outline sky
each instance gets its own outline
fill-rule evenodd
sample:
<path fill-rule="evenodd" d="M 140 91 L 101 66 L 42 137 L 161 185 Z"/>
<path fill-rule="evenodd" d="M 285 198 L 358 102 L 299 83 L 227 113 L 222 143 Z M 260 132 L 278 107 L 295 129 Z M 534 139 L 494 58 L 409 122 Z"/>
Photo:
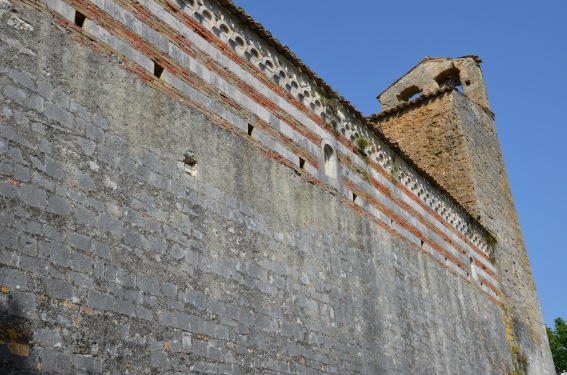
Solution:
<path fill-rule="evenodd" d="M 309 66 L 312 70 L 366 115 L 381 111 L 376 96 L 425 57 L 457 57 L 465 55 L 478 55 L 483 61 L 482 67 L 491 107 L 496 116 L 496 125 L 511 187 L 534 275 L 545 323 L 551 327 L 556 316 L 567 320 L 567 167 L 566 161 L 567 129 L 564 111 L 567 85 L 567 0 L 511 1 L 478 0 L 473 2 L 441 0 L 424 1 L 364 0 L 353 1 L 335 0 L 234 0 L 235 4 L 242 7 Z"/>

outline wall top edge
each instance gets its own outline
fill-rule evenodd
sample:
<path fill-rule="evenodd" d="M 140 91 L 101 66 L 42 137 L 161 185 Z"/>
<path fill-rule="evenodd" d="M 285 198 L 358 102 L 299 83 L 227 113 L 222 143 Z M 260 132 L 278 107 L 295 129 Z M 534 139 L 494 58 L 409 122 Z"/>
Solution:
<path fill-rule="evenodd" d="M 265 40 L 302 72 L 315 82 L 320 88 L 337 98 L 338 102 L 346 108 L 350 112 L 354 114 L 359 120 L 364 121 L 365 117 L 353 104 L 342 96 L 313 71 L 292 51 L 286 46 L 281 44 L 278 39 L 273 36 L 271 32 L 265 29 L 263 25 L 256 21 L 249 15 L 245 11 L 242 7 L 236 6 L 232 0 L 214 0 L 231 14 L 237 17 L 241 22 L 262 39 Z"/>
<path fill-rule="evenodd" d="M 241 22 L 247 28 L 264 40 L 326 93 L 330 96 L 336 98 L 337 102 L 355 117 L 362 125 L 366 127 L 379 138 L 408 164 L 412 168 L 431 183 L 432 187 L 436 189 L 461 210 L 478 229 L 494 238 L 493 234 L 486 228 L 451 194 L 432 176 L 418 166 L 400 146 L 384 134 L 375 123 L 376 121 L 390 116 L 406 108 L 410 108 L 416 105 L 425 103 L 430 99 L 454 91 L 456 87 L 446 86 L 436 91 L 425 94 L 415 100 L 398 107 L 366 117 L 351 103 L 346 99 L 338 94 L 335 90 L 313 71 L 286 46 L 282 45 L 262 24 L 254 20 L 242 7 L 236 6 L 232 0 L 213 0 Z M 459 58 L 471 57 L 479 64 L 483 61 L 476 56 L 463 56 Z M 415 66 L 421 64 L 424 60 L 440 58 L 426 57 Z"/>
<path fill-rule="evenodd" d="M 366 117 L 351 103 L 346 99 L 338 94 L 335 90 L 313 71 L 294 53 L 287 46 L 283 45 L 260 23 L 254 20 L 243 8 L 238 6 L 231 0 L 214 0 L 211 2 L 216 3 L 240 21 L 243 25 L 260 38 L 264 40 L 301 72 L 309 78 L 329 96 L 336 98 L 336 102 L 350 113 L 364 126 L 384 142 L 388 147 L 421 176 L 430 182 L 432 187 L 436 189 L 450 201 L 468 218 L 469 222 L 490 237 L 494 238 L 493 234 L 483 225 L 450 193 L 432 176 L 420 167 L 404 151 L 399 145 L 384 134 L 376 123 L 380 119 L 388 117 L 407 108 L 411 108 L 417 105 L 425 104 L 431 99 L 455 91 L 456 87 L 446 86 L 435 91 L 422 95 L 413 101 L 398 107 Z M 478 65 L 483 62 L 478 56 L 466 55 L 458 58 L 473 58 Z M 426 60 L 443 58 L 427 56 L 415 66 L 417 66 Z"/>

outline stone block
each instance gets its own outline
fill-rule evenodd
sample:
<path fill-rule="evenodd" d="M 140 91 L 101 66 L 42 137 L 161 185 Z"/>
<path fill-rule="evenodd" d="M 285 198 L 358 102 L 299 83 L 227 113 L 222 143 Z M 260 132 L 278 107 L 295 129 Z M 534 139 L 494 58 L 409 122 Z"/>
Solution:
<path fill-rule="evenodd" d="M 71 284 L 65 281 L 56 279 L 48 278 L 44 278 L 43 283 L 45 290 L 47 295 L 54 298 L 70 300 L 73 296 L 73 288 Z"/>
<path fill-rule="evenodd" d="M 7 268 L 2 268 L 0 272 L 0 287 L 4 287 L 8 289 L 8 291 L 14 290 L 18 290 L 23 291 L 27 290 L 27 275 L 23 272 L 15 269 Z"/>
<path fill-rule="evenodd" d="M 165 240 L 164 239 L 152 236 L 149 236 L 147 239 L 148 245 L 148 249 L 152 252 L 154 252 L 158 254 L 163 255 L 166 253 L 167 249 L 167 244 Z"/>
<path fill-rule="evenodd" d="M 153 311 L 149 309 L 140 305 L 136 305 L 136 309 L 135 313 L 137 317 L 148 321 L 153 322 L 154 320 L 154 316 Z"/>
<path fill-rule="evenodd" d="M 57 330 L 45 328 L 44 329 L 40 329 L 34 332 L 34 340 L 36 344 L 42 347 L 49 348 L 62 348 L 63 344 L 60 334 Z"/>
<path fill-rule="evenodd" d="M 95 126 L 91 123 L 87 123 L 86 130 L 86 137 L 92 140 L 96 143 L 103 143 L 104 141 L 104 131 L 99 128 L 99 127 Z"/>
<path fill-rule="evenodd" d="M 20 196 L 23 202 L 33 207 L 40 208 L 42 209 L 46 207 L 47 203 L 47 196 L 45 191 L 28 184 L 22 184 L 19 188 L 20 192 Z"/>
<path fill-rule="evenodd" d="M 116 274 L 116 283 L 130 288 L 136 288 L 136 280 L 135 276 L 122 269 L 117 269 Z"/>
<path fill-rule="evenodd" d="M 74 271 L 83 273 L 92 274 L 93 270 L 93 259 L 85 255 L 75 251 L 71 249 L 71 258 L 69 266 Z"/>
<path fill-rule="evenodd" d="M 52 225 L 44 224 L 43 227 L 43 233 L 46 237 L 58 242 L 63 242 L 63 238 L 56 229 L 51 226 Z"/>
<path fill-rule="evenodd" d="M 107 244 L 99 242 L 100 241 L 93 241 L 93 249 L 95 254 L 99 257 L 107 259 L 110 259 L 110 248 Z"/>
<path fill-rule="evenodd" d="M 36 89 L 35 81 L 35 77 L 30 74 L 30 73 L 13 69 L 9 69 L 8 76 L 15 82 L 27 88 L 32 91 L 35 91 Z"/>
<path fill-rule="evenodd" d="M 81 149 L 86 156 L 92 156 L 97 146 L 97 143 L 90 139 L 80 137 L 76 137 L 76 141 L 77 143 L 81 148 Z M 80 121 L 77 121 L 78 125 Z"/>
<path fill-rule="evenodd" d="M 66 267 L 68 266 L 70 261 L 71 255 L 69 248 L 61 243 L 57 242 L 53 242 L 51 245 L 51 252 L 49 258 L 53 263 Z"/>
<path fill-rule="evenodd" d="M 160 291 L 159 282 L 148 275 L 144 274 L 138 273 L 136 279 L 137 283 L 137 287 L 141 290 L 149 293 L 153 295 L 159 295 Z"/>
<path fill-rule="evenodd" d="M 81 172 L 79 172 L 78 175 L 77 182 L 78 180 L 78 185 L 80 189 L 88 191 L 92 191 L 97 190 L 97 187 L 95 182 L 89 174 Z"/>
<path fill-rule="evenodd" d="M 12 315 L 23 317 L 28 319 L 32 319 L 36 316 L 37 306 L 37 298 L 35 294 L 17 291 L 13 291 L 9 293 L 11 297 L 8 303 L 8 313 Z"/>
<path fill-rule="evenodd" d="M 87 305 L 91 307 L 96 310 L 100 310 L 102 311 L 111 309 L 113 304 L 113 299 L 110 295 L 93 290 L 90 290 L 88 293 Z"/>
<path fill-rule="evenodd" d="M 50 99 L 54 104 L 66 110 L 70 110 L 70 101 L 68 96 L 59 88 L 54 88 Z"/>
<path fill-rule="evenodd" d="M 54 92 L 53 87 L 50 82 L 43 81 L 39 80 L 41 81 L 37 81 L 37 92 L 43 97 L 48 100 L 50 100 Z"/>
<path fill-rule="evenodd" d="M 24 103 L 27 98 L 27 93 L 23 90 L 19 88 L 15 87 L 11 85 L 6 85 L 2 91 L 4 95 L 13 100 L 17 103 L 21 105 L 24 105 Z"/>
<path fill-rule="evenodd" d="M 14 199 L 18 197 L 18 194 L 17 187 L 11 184 L 1 181 L 0 182 L 0 196 L 2 196 L 9 199 Z"/>
<path fill-rule="evenodd" d="M 96 113 L 92 115 L 92 120 L 94 125 L 104 130 L 107 130 L 109 127 L 108 121 L 98 113 Z"/>
<path fill-rule="evenodd" d="M 71 373 L 72 363 L 72 359 L 71 354 L 58 352 L 57 355 L 56 366 L 57 364 L 57 372 L 61 374 L 67 374 Z"/>
<path fill-rule="evenodd" d="M 112 237 L 116 239 L 121 238 L 124 234 L 124 224 L 120 221 L 105 215 L 99 215 L 99 227 L 102 232 L 109 232 L 112 236 Z"/>
<path fill-rule="evenodd" d="M 25 166 L 18 163 L 15 166 L 15 168 L 14 179 L 20 182 L 29 182 L 31 175 L 29 168 Z"/>
<path fill-rule="evenodd" d="M 177 298 L 177 286 L 174 285 L 166 282 L 164 283 L 163 284 L 163 290 L 164 294 L 170 298 L 175 299 Z"/>
<path fill-rule="evenodd" d="M 41 360 L 40 360 L 42 371 L 46 372 L 47 373 L 56 373 L 57 371 L 57 364 L 56 366 L 57 358 L 57 351 L 52 349 L 43 349 L 40 356 Z"/>
<path fill-rule="evenodd" d="M 4 227 L 0 227 L 0 247 L 3 247 L 9 249 L 14 249 L 15 251 L 18 241 L 19 235 L 18 231 L 12 228 Z"/>
<path fill-rule="evenodd" d="M 44 102 L 44 113 L 46 117 L 70 129 L 74 128 L 74 118 L 73 114 L 66 110 L 58 106 L 51 102 Z"/>
<path fill-rule="evenodd" d="M 80 370 L 84 370 L 88 373 L 94 373 L 94 360 L 92 356 L 92 355 L 91 355 L 76 354 L 72 356 L 73 360 L 73 364 L 76 368 Z"/>
<path fill-rule="evenodd" d="M 46 174 L 58 180 L 64 180 L 65 178 L 65 165 L 64 163 L 54 159 L 50 157 L 46 157 L 45 160 L 45 165 L 44 170 Z"/>
<path fill-rule="evenodd" d="M 72 232 L 68 236 L 69 244 L 74 247 L 80 250 L 87 252 L 91 252 L 92 250 L 93 244 L 93 240 L 89 237 L 82 234 Z"/>
<path fill-rule="evenodd" d="M 135 316 L 136 312 L 136 306 L 131 302 L 125 300 L 119 299 L 115 299 L 114 302 L 112 310 L 121 314 L 127 315 L 130 316 Z"/>
<path fill-rule="evenodd" d="M 78 224 L 82 224 L 91 227 L 97 227 L 97 218 L 96 214 L 84 206 L 82 205 L 76 204 L 74 209 L 75 213 L 75 219 Z M 113 226 L 108 226 L 111 227 Z"/>
<path fill-rule="evenodd" d="M 13 164 L 11 160 L 0 160 L 0 175 L 12 175 L 13 173 L 14 168 Z"/>
<path fill-rule="evenodd" d="M 68 199 L 55 195 L 50 195 L 48 201 L 47 207 L 46 209 L 47 211 L 55 214 L 64 216 L 69 214 L 71 211 L 71 203 Z"/>
<path fill-rule="evenodd" d="M 156 368 L 165 369 L 169 368 L 169 359 L 167 354 L 163 349 L 154 349 L 150 350 L 150 363 L 152 367 Z"/>

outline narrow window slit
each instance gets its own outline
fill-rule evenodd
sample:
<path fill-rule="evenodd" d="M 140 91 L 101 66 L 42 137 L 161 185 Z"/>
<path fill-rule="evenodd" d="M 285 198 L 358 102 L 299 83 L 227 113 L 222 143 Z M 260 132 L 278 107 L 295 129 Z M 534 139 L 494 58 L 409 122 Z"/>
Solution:
<path fill-rule="evenodd" d="M 156 62 L 154 62 L 154 76 L 158 78 L 162 78 L 164 72 L 164 68 Z"/>
<path fill-rule="evenodd" d="M 305 169 L 305 160 L 303 158 L 299 157 L 299 165 L 300 169 Z"/>
<path fill-rule="evenodd" d="M 251 136 L 252 136 L 254 128 L 255 127 L 250 124 L 248 124 L 248 135 Z"/>
<path fill-rule="evenodd" d="M 422 249 L 424 247 L 425 243 L 425 242 L 422 238 L 420 241 Z"/>
<path fill-rule="evenodd" d="M 83 28 L 86 17 L 85 15 L 78 11 L 76 11 L 75 14 L 74 21 L 75 25 L 79 27 L 79 28 Z"/>
<path fill-rule="evenodd" d="M 352 198 L 353 202 L 356 202 L 357 196 L 354 192 L 353 194 L 353 200 Z"/>

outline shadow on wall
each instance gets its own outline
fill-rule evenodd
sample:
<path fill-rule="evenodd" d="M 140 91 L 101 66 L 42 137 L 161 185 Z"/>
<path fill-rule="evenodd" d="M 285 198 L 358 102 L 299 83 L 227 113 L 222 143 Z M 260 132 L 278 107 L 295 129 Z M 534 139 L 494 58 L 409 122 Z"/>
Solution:
<path fill-rule="evenodd" d="M 0 296 L 0 374 L 36 374 L 39 369 L 35 368 L 35 362 L 30 358 L 31 344 L 33 334 L 31 330 L 31 322 L 27 319 L 20 316 L 24 314 L 18 303 L 12 299 L 8 291 L 3 287 Z"/>

